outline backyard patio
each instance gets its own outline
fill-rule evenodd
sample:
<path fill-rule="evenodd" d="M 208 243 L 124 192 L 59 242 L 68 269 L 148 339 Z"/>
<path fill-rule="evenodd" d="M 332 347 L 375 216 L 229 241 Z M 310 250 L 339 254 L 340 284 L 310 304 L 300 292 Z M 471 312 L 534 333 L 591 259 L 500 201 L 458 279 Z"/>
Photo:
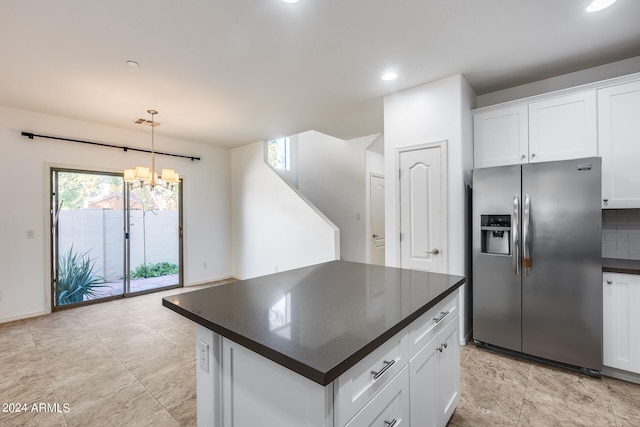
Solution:
<path fill-rule="evenodd" d="M 129 293 L 133 293 L 162 288 L 174 285 L 178 285 L 179 281 L 178 274 L 171 274 L 162 276 L 150 278 L 132 279 L 130 283 L 130 289 Z M 105 297 L 123 295 L 123 282 L 121 279 L 120 281 L 101 284 L 101 287 L 95 288 L 95 297 L 90 299 L 104 298 Z"/>

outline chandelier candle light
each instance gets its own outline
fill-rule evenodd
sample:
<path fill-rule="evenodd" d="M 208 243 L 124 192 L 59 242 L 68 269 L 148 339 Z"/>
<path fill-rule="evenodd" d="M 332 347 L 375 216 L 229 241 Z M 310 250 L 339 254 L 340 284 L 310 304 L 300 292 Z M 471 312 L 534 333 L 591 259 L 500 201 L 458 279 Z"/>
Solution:
<path fill-rule="evenodd" d="M 125 182 L 129 183 L 130 189 L 139 188 L 148 186 L 153 190 L 158 184 L 169 189 L 180 182 L 178 173 L 173 169 L 162 169 L 160 179 L 155 171 L 155 158 L 154 135 L 155 122 L 153 117 L 158 113 L 155 109 L 146 111 L 151 115 L 152 142 L 151 159 L 151 168 L 143 166 L 136 166 L 135 169 L 124 169 L 124 178 Z"/>

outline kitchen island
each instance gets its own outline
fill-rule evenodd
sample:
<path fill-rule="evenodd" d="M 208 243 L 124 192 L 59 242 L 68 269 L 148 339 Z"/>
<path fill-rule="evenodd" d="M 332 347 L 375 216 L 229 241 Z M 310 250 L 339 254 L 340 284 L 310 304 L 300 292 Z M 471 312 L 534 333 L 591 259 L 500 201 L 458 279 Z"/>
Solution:
<path fill-rule="evenodd" d="M 458 319 L 458 287 L 466 281 L 463 277 L 341 261 L 335 261 L 163 298 L 163 305 L 196 322 L 197 417 L 199 426 L 348 426 L 370 425 L 375 419 L 382 426 L 445 426 L 460 398 Z"/>

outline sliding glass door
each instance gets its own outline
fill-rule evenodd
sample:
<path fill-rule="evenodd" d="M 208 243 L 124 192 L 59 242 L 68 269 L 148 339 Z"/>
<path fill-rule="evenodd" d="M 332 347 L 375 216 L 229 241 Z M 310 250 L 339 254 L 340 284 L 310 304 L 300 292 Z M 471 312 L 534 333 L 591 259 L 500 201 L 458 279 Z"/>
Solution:
<path fill-rule="evenodd" d="M 164 288 L 179 286 L 181 282 L 180 277 L 180 235 L 181 231 L 179 210 L 180 204 L 180 191 L 178 185 L 171 190 L 163 189 L 151 191 L 148 187 L 134 189 L 129 192 L 128 227 L 128 245 L 130 272 L 127 293 L 135 293 Z"/>
<path fill-rule="evenodd" d="M 173 190 L 130 189 L 124 184 L 123 175 L 58 169 L 51 170 L 52 290 L 52 305 L 54 309 L 110 298 L 120 297 L 155 290 L 181 286 L 180 185 Z"/>

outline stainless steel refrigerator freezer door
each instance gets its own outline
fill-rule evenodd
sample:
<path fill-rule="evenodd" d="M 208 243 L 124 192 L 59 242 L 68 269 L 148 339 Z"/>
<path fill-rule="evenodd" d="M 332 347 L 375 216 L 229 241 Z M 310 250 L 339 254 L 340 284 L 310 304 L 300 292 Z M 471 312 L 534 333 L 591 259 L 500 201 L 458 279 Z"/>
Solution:
<path fill-rule="evenodd" d="M 520 222 L 519 213 L 513 218 L 514 210 L 519 210 L 521 194 L 521 165 L 473 170 L 473 224 L 472 228 L 473 262 L 473 335 L 475 340 L 521 352 L 521 271 L 519 267 L 520 246 L 516 241 L 519 235 L 516 224 Z M 509 255 L 482 252 L 481 215 L 508 215 L 511 219 L 511 250 Z"/>
<path fill-rule="evenodd" d="M 528 261 L 523 259 L 524 272 L 522 286 L 522 340 L 524 353 L 548 359 L 599 371 L 602 367 L 602 284 L 601 257 L 601 158 L 587 158 L 574 160 L 522 165 L 523 198 L 529 198 L 529 218 L 523 218 L 523 225 L 528 224 L 530 228 L 522 233 L 528 237 L 523 243 L 523 257 L 529 257 Z"/>

